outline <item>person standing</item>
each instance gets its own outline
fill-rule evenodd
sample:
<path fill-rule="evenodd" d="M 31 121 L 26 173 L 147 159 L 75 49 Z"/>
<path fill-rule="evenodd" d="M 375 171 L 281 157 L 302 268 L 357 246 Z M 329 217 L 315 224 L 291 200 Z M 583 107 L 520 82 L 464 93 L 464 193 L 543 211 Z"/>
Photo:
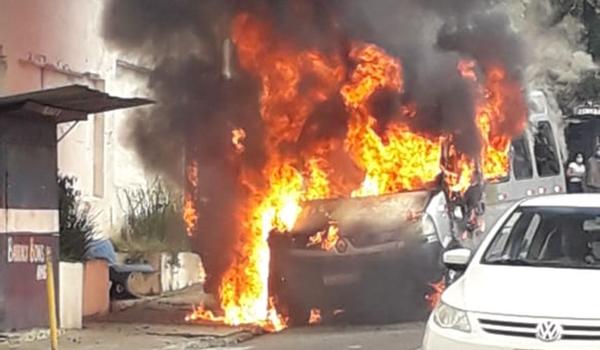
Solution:
<path fill-rule="evenodd" d="M 584 157 L 582 153 L 577 153 L 573 161 L 569 163 L 567 170 L 567 189 L 568 193 L 583 193 L 583 184 L 585 176 L 586 171 L 586 167 L 584 163 Z"/>
<path fill-rule="evenodd" d="M 600 145 L 597 145 L 593 156 L 589 158 L 586 171 L 586 192 L 596 193 L 600 193 Z"/>

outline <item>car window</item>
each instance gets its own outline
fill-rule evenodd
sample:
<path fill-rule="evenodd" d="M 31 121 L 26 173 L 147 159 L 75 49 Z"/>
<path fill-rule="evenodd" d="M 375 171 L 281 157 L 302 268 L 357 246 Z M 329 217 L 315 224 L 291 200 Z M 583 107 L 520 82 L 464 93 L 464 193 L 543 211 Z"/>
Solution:
<path fill-rule="evenodd" d="M 543 177 L 548 176 L 552 176 L 560 174 L 560 164 L 558 158 L 558 154 L 552 130 L 551 124 L 545 120 L 537 124 L 537 130 L 535 134 L 534 145 L 534 149 L 536 164 L 538 175 Z"/>
<path fill-rule="evenodd" d="M 511 215 L 498 232 L 487 249 L 483 259 L 481 263 L 494 264 L 540 266 L 548 266 L 570 268 L 600 268 L 600 208 L 572 208 L 550 207 L 525 207 L 517 210 Z"/>
<path fill-rule="evenodd" d="M 535 235 L 537 233 L 540 226 L 541 218 L 540 214 L 536 213 L 531 218 L 531 220 L 528 226 L 520 246 L 519 254 L 519 258 L 523 259 L 528 257 L 528 254 Z"/>
<path fill-rule="evenodd" d="M 501 258 L 505 247 L 509 237 L 514 225 L 520 217 L 521 217 L 522 213 L 517 211 L 510 216 L 499 232 L 490 246 L 488 255 L 490 259 L 497 258 Z"/>
<path fill-rule="evenodd" d="M 533 168 L 530 150 L 529 147 L 526 136 L 524 134 L 523 136 L 513 140 L 512 145 L 512 167 L 514 175 L 516 180 L 531 179 L 533 176 Z"/>

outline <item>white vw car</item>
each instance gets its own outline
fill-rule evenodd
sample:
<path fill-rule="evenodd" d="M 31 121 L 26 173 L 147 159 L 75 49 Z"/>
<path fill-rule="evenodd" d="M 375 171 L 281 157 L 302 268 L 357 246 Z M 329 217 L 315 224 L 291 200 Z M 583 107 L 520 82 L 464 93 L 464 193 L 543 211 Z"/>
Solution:
<path fill-rule="evenodd" d="M 532 350 L 559 349 L 563 350 L 600 349 L 600 194 L 576 194 L 548 196 L 528 199 L 514 206 L 503 215 L 474 254 L 465 248 L 448 251 L 443 256 L 445 264 L 455 270 L 463 270 L 464 274 L 443 293 L 441 300 L 429 319 L 423 342 L 423 350 L 482 350 L 489 349 Z"/>

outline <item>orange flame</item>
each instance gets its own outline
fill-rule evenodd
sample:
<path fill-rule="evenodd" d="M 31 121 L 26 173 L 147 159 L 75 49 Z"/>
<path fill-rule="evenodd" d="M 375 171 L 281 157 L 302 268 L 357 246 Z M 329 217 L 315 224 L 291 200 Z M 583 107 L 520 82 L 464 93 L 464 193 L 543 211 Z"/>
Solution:
<path fill-rule="evenodd" d="M 368 103 L 370 97 L 376 92 L 382 89 L 387 89 L 401 93 L 403 89 L 403 73 L 400 63 L 375 45 L 356 44 L 350 54 L 356 65 L 348 83 L 342 87 L 341 94 L 351 114 L 346 142 L 346 147 L 355 162 L 365 173 L 365 178 L 359 189 L 353 192 L 351 196 L 369 196 L 421 188 L 432 182 L 439 173 L 440 149 L 439 139 L 412 132 L 406 124 L 392 123 L 381 138 L 375 131 L 376 121 L 369 110 Z M 413 114 L 415 110 L 415 105 L 404 106 L 404 113 Z"/>
<path fill-rule="evenodd" d="M 314 157 L 307 161 L 306 167 L 308 173 L 306 177 L 308 186 L 305 191 L 304 200 L 312 200 L 330 197 L 332 193 L 330 187 L 329 175 L 326 170 L 327 164 L 322 158 Z"/>
<path fill-rule="evenodd" d="M 445 140 L 448 144 L 447 158 L 443 166 L 445 177 L 445 181 L 450 191 L 457 193 L 464 194 L 475 181 L 474 174 L 475 176 L 476 167 L 475 162 L 465 154 L 457 151 L 455 146 L 452 142 L 452 138 Z"/>
<path fill-rule="evenodd" d="M 236 152 L 239 154 L 243 153 L 245 149 L 243 142 L 244 141 L 246 137 L 246 133 L 244 129 L 240 128 L 237 128 L 232 130 L 232 143 L 234 147 Z"/>
<path fill-rule="evenodd" d="M 493 180 L 506 177 L 510 168 L 509 159 L 509 151 L 511 140 L 510 135 L 520 135 L 525 128 L 527 117 L 525 103 L 521 97 L 519 86 L 508 78 L 505 69 L 499 66 L 494 66 L 488 71 L 485 89 L 485 102 L 479 106 L 476 121 L 482 135 L 484 146 L 482 150 L 482 162 L 483 172 L 487 180 Z"/>
<path fill-rule="evenodd" d="M 248 182 L 247 186 L 250 193 L 248 200 L 242 207 L 240 220 L 242 224 L 240 239 L 236 253 L 236 258 L 223 277 L 219 293 L 226 324 L 236 325 L 245 324 L 259 324 L 267 330 L 277 331 L 286 327 L 286 320 L 277 313 L 274 300 L 269 298 L 268 289 L 270 254 L 267 239 L 272 231 L 286 232 L 292 228 L 300 211 L 299 203 L 302 192 L 302 179 L 301 174 L 288 164 L 280 165 L 268 165 L 269 179 L 266 192 L 260 192 Z"/>
<path fill-rule="evenodd" d="M 326 230 L 320 231 L 310 237 L 309 238 L 309 242 L 307 243 L 307 247 L 319 246 L 322 250 L 327 251 L 333 251 L 339 239 L 340 239 L 338 226 L 334 223 L 330 223 L 330 224 Z"/>
<path fill-rule="evenodd" d="M 258 322 L 256 324 L 268 332 L 276 332 L 285 329 L 287 326 L 287 319 L 282 317 L 277 313 L 274 305 L 273 298 L 269 298 L 269 310 L 268 308 L 266 319 Z M 230 324 L 225 316 L 221 316 L 215 315 L 212 311 L 208 310 L 202 305 L 200 307 L 194 308 L 190 314 L 186 315 L 185 320 L 187 322 L 208 321 L 223 324 Z"/>
<path fill-rule="evenodd" d="M 198 184 L 198 165 L 194 160 L 186 167 L 186 176 L 188 183 L 191 188 L 187 190 L 184 196 L 183 217 L 186 227 L 186 231 L 188 236 L 192 236 L 198 221 L 198 217 L 193 194 L 196 192 Z"/>
<path fill-rule="evenodd" d="M 202 305 L 193 309 L 192 313 L 186 315 L 185 320 L 187 322 L 193 322 L 199 320 L 209 320 L 212 322 L 220 323 L 224 323 L 225 321 L 224 317 L 220 317 L 215 315 L 212 311 L 208 310 Z"/>
<path fill-rule="evenodd" d="M 482 172 L 486 180 L 494 180 L 507 177 L 510 166 L 509 161 L 510 135 L 519 135 L 524 130 L 526 122 L 526 108 L 521 93 L 521 89 L 515 81 L 508 79 L 506 71 L 503 67 L 498 65 L 490 67 L 486 73 L 486 86 L 477 86 L 481 97 L 476 109 L 476 122 L 483 145 L 481 155 Z M 460 60 L 458 66 L 459 73 L 467 80 L 477 83 L 478 79 L 474 70 L 476 63 L 472 60 Z"/>
<path fill-rule="evenodd" d="M 443 279 L 436 283 L 431 283 L 430 286 L 433 290 L 433 292 L 425 297 L 429 304 L 430 309 L 432 310 L 438 305 L 441 300 L 441 297 L 443 293 L 446 288 L 446 285 L 444 279 Z"/>
<path fill-rule="evenodd" d="M 477 82 L 478 79 L 475 71 L 476 63 L 474 60 L 460 60 L 457 67 L 459 72 L 462 77 L 473 82 Z"/>
<path fill-rule="evenodd" d="M 309 319 L 308 321 L 309 325 L 313 325 L 320 324 L 322 321 L 321 310 L 316 308 L 314 308 L 310 310 L 310 314 Z"/>
<path fill-rule="evenodd" d="M 281 154 L 280 147 L 297 139 L 313 106 L 334 92 L 338 83 L 343 77 L 343 66 L 339 60 L 329 58 L 316 51 L 294 52 L 284 45 L 266 45 L 272 42 L 268 28 L 253 17 L 242 13 L 233 20 L 232 37 L 237 47 L 241 66 L 259 77 L 262 84 L 260 100 L 260 113 L 263 123 L 267 126 L 264 144 L 269 158 L 261 174 L 242 169 L 240 179 L 249 195 L 246 203 L 241 203 L 238 219 L 241 223 L 239 230 L 239 240 L 234 261 L 222 278 L 219 295 L 225 323 L 234 325 L 245 324 L 260 324 L 266 329 L 276 331 L 286 327 L 285 319 L 276 310 L 275 300 L 269 299 L 268 287 L 270 253 L 267 240 L 271 232 L 284 232 L 291 230 L 300 211 L 300 202 L 303 198 L 315 196 L 323 190 L 324 173 L 318 170 L 316 162 L 309 162 L 313 167 L 309 185 L 314 189 L 305 194 L 306 185 L 301 170 L 297 169 L 295 162 Z M 299 81 L 302 74 L 310 74 L 315 77 L 313 89 L 306 92 L 300 92 Z"/>
<path fill-rule="evenodd" d="M 511 140 L 511 135 L 518 135 L 524 130 L 526 121 L 526 110 L 520 91 L 520 87 L 513 81 L 507 78 L 506 71 L 500 66 L 493 66 L 486 73 L 486 81 L 485 86 L 476 86 L 480 96 L 476 109 L 476 116 L 475 121 L 480 133 L 480 138 L 483 146 L 481 150 L 480 159 L 476 160 L 471 158 L 464 154 L 458 154 L 455 149 L 451 150 L 451 160 L 445 169 L 446 180 L 451 191 L 463 193 L 470 187 L 474 180 L 475 173 L 477 169 L 476 162 L 480 163 L 484 179 L 490 181 L 501 179 L 506 177 L 510 168 L 509 151 Z M 461 76 L 474 84 L 478 84 L 478 78 L 475 69 L 476 63 L 472 60 L 460 60 L 457 68 Z"/>

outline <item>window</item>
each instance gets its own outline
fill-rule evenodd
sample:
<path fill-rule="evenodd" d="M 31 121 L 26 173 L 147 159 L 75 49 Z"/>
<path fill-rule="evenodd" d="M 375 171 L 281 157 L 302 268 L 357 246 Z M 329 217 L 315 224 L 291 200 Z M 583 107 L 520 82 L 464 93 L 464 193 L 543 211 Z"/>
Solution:
<path fill-rule="evenodd" d="M 531 159 L 531 155 L 528 141 L 525 135 L 513 140 L 512 145 L 512 167 L 514 175 L 517 180 L 528 179 L 533 178 L 533 168 Z"/>
<path fill-rule="evenodd" d="M 92 138 L 93 146 L 93 196 L 100 198 L 104 198 L 105 167 L 105 120 L 103 114 L 97 114 L 93 116 L 93 140 Z M 105 91 L 105 86 L 104 81 L 100 80 L 94 81 L 94 88 L 95 88 L 101 91 Z"/>
<path fill-rule="evenodd" d="M 533 239 L 539 227 L 541 220 L 541 216 L 537 213 L 533 215 L 525 234 L 519 250 L 519 259 L 526 259 L 528 255 L 529 250 L 530 250 Z"/>
<path fill-rule="evenodd" d="M 548 176 L 552 176 L 560 174 L 560 163 L 559 163 L 557 150 L 551 126 L 548 121 L 538 122 L 535 138 L 534 150 L 536 161 L 536 166 L 539 176 L 543 177 Z"/>
<path fill-rule="evenodd" d="M 104 117 L 101 113 L 93 116 L 93 195 L 97 197 L 102 198 L 104 194 L 104 149 L 105 145 L 104 132 Z"/>
<path fill-rule="evenodd" d="M 591 268 L 600 269 L 600 209 L 596 208 L 531 207 L 524 207 L 513 213 L 493 240 L 486 252 L 482 263 L 487 264 L 574 268 Z"/>
<path fill-rule="evenodd" d="M 56 169 L 56 152 L 54 146 L 40 145 L 28 145 L 10 144 L 6 146 L 6 166 L 4 169 L 6 178 L 5 189 L 6 201 L 5 205 L 10 208 L 25 208 L 48 209 L 56 209 L 58 202 L 58 195 L 56 183 L 57 170 Z"/>
<path fill-rule="evenodd" d="M 515 224 L 519 219 L 521 215 L 521 212 L 515 212 L 507 221 L 494 239 L 493 243 L 491 244 L 487 254 L 489 259 L 500 259 L 504 252 L 504 248 L 507 244 L 508 239 Z"/>

